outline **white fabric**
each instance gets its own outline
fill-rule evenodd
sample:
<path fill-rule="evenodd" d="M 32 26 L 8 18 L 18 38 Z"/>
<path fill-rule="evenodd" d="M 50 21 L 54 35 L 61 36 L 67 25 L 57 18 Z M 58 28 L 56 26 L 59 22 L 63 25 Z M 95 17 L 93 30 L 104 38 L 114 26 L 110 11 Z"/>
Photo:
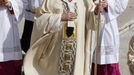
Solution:
<path fill-rule="evenodd" d="M 32 9 L 33 8 L 38 8 L 43 2 L 43 0 L 30 0 L 31 2 Z"/>
<path fill-rule="evenodd" d="M 23 6 L 21 0 L 10 0 L 13 8 L 14 14 L 10 14 L 9 10 L 5 7 L 4 6 L 0 6 L 0 29 L 1 27 L 0 32 L 0 62 L 4 61 L 13 60 L 17 60 L 22 59 L 21 49 L 20 44 L 19 34 L 18 27 L 18 23 L 21 19 L 22 18 L 22 14 L 23 10 L 22 11 Z"/>
<path fill-rule="evenodd" d="M 22 0 L 23 2 L 23 3 L 25 10 L 25 19 L 30 21 L 34 21 L 34 17 L 35 15 L 36 14 L 32 13 L 32 9 L 35 8 L 37 8 L 41 5 L 43 0 Z"/>
<path fill-rule="evenodd" d="M 97 52 L 97 63 L 100 64 L 107 64 L 118 63 L 119 59 L 118 60 L 119 56 L 119 33 L 118 29 L 117 20 L 116 20 L 119 15 L 126 9 L 128 2 L 128 0 L 108 0 L 108 13 L 104 12 L 101 13 L 101 25 L 102 27 L 100 28 L 99 43 L 99 48 L 100 48 Z"/>
<path fill-rule="evenodd" d="M 22 0 L 23 2 L 23 4 L 25 11 L 24 10 L 25 15 L 24 15 L 26 20 L 33 21 L 34 21 L 34 14 L 31 12 L 32 8 L 31 4 L 31 0 Z"/>
<path fill-rule="evenodd" d="M 24 6 L 23 8 L 23 2 L 20 0 L 10 0 L 14 11 L 15 18 L 18 22 L 22 19 L 23 13 L 24 9 L 23 11 Z"/>

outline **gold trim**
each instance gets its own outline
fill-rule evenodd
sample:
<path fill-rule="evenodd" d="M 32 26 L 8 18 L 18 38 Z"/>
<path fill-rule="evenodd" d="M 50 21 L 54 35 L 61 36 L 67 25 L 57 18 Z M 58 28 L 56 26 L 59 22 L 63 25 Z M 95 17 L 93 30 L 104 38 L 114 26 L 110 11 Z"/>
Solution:
<path fill-rule="evenodd" d="M 73 35 L 69 37 L 67 36 L 66 31 L 68 23 L 66 22 L 63 23 L 64 27 L 63 28 L 63 40 L 76 40 L 77 38 L 77 27 L 78 23 L 74 21 L 75 25 L 73 33 Z"/>
<path fill-rule="evenodd" d="M 32 11 L 32 13 L 37 13 L 39 10 L 39 8 L 33 8 Z"/>

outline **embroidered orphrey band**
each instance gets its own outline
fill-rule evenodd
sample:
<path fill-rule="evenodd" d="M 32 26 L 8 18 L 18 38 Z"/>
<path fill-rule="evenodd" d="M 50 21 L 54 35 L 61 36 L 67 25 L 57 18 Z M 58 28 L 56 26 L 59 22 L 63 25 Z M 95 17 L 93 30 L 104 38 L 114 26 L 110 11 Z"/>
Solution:
<path fill-rule="evenodd" d="M 66 25 L 63 30 L 63 37 L 61 49 L 60 53 L 61 51 L 60 56 L 60 61 L 59 72 L 61 73 L 65 73 L 65 75 L 72 75 L 74 67 L 75 59 L 77 44 L 76 35 L 77 37 L 76 33 L 76 29 L 74 29 L 73 33 L 69 38 L 66 33 L 66 27 L 67 29 Z"/>
<path fill-rule="evenodd" d="M 62 73 L 66 75 L 72 75 L 73 73 L 74 68 L 75 58 L 77 46 L 77 22 L 73 21 L 74 22 L 74 26 L 73 24 L 74 27 L 68 27 L 68 21 L 66 21 L 65 23 L 64 21 L 63 34 L 62 43 L 60 53 L 60 62 L 59 69 L 59 73 Z M 62 0 L 64 9 L 64 12 L 69 11 L 71 11 L 67 2 L 63 0 Z M 75 1 L 73 9 L 75 14 L 77 15 L 77 5 Z"/>

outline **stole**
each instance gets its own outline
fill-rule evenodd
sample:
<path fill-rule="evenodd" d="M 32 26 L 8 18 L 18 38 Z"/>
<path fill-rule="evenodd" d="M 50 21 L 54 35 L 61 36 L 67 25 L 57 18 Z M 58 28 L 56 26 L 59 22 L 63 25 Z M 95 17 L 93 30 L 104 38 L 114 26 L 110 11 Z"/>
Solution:
<path fill-rule="evenodd" d="M 75 59 L 76 52 L 77 46 L 77 21 L 67 21 L 62 24 L 64 24 L 63 31 L 62 43 L 60 53 L 60 60 L 59 69 L 59 73 L 61 73 L 67 75 L 71 75 L 73 74 Z M 70 11 L 75 13 L 77 16 L 77 5 L 75 1 L 72 6 L 74 8 L 69 7 L 68 3 L 69 1 L 70 2 L 69 0 L 67 3 L 67 1 L 62 0 L 63 4 L 63 6 L 65 10 L 64 12 Z"/>

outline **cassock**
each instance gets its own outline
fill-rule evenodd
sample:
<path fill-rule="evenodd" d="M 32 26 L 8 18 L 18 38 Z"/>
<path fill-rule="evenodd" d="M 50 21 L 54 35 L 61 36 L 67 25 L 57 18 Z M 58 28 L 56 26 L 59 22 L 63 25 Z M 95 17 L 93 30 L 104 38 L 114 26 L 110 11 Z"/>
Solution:
<path fill-rule="evenodd" d="M 35 15 L 33 11 L 32 13 L 32 9 L 34 8 L 38 8 L 42 3 L 42 0 L 23 0 L 23 2 L 25 9 L 25 13 L 24 11 L 25 15 L 25 19 L 24 28 L 21 40 L 21 46 L 24 51 L 27 52 L 28 48 L 29 50 L 31 37 L 33 27 L 34 17 Z"/>
<path fill-rule="evenodd" d="M 95 6 L 92 0 L 44 0 L 42 5 L 38 11 L 36 11 L 37 16 L 35 21 L 33 30 L 32 35 L 32 37 L 31 46 L 26 55 L 24 59 L 24 69 L 25 75 L 90 75 L 89 68 L 90 67 L 86 65 L 92 64 L 91 63 L 87 63 L 88 60 L 86 60 L 89 55 L 87 52 L 85 48 L 85 37 L 86 21 L 89 21 L 86 18 L 88 12 L 92 12 L 94 10 Z M 72 22 L 68 22 L 61 21 L 61 16 L 64 11 L 70 9 L 70 11 L 75 13 L 77 16 L 77 18 Z M 67 32 L 68 31 L 67 26 L 74 27 L 73 30 L 71 37 L 68 38 L 66 31 Z M 72 28 L 71 27 L 71 32 L 72 30 Z"/>
<path fill-rule="evenodd" d="M 131 75 L 133 75 L 134 73 L 134 37 L 133 35 L 130 41 L 129 40 L 129 44 L 128 57 L 128 64 L 130 72 Z"/>
<path fill-rule="evenodd" d="M 19 37 L 18 24 L 20 21 L 22 17 L 23 8 L 23 4 L 22 4 L 21 0 L 10 0 L 11 4 L 11 7 L 6 7 L 2 5 L 0 5 L 0 29 L 1 27 L 0 32 L 0 68 L 1 66 L 0 70 L 0 74 L 3 75 L 19 75 L 21 72 L 21 67 L 22 63 L 21 58 L 22 60 L 22 54 L 21 50 Z"/>
<path fill-rule="evenodd" d="M 100 13 L 100 21 L 99 32 L 98 34 L 99 38 L 97 42 L 98 42 L 98 47 L 95 48 L 96 52 L 96 58 L 94 53 L 93 63 L 94 63 L 98 64 L 97 67 L 97 75 L 101 74 L 102 75 L 120 75 L 119 68 L 119 63 L 118 65 L 119 59 L 119 34 L 117 21 L 117 17 L 123 13 L 126 8 L 128 3 L 128 0 L 121 0 L 123 1 L 117 0 L 107 0 L 108 2 L 107 12 L 106 10 Z M 92 70 L 92 75 L 95 75 L 93 74 L 94 70 L 94 64 L 93 65 Z"/>

